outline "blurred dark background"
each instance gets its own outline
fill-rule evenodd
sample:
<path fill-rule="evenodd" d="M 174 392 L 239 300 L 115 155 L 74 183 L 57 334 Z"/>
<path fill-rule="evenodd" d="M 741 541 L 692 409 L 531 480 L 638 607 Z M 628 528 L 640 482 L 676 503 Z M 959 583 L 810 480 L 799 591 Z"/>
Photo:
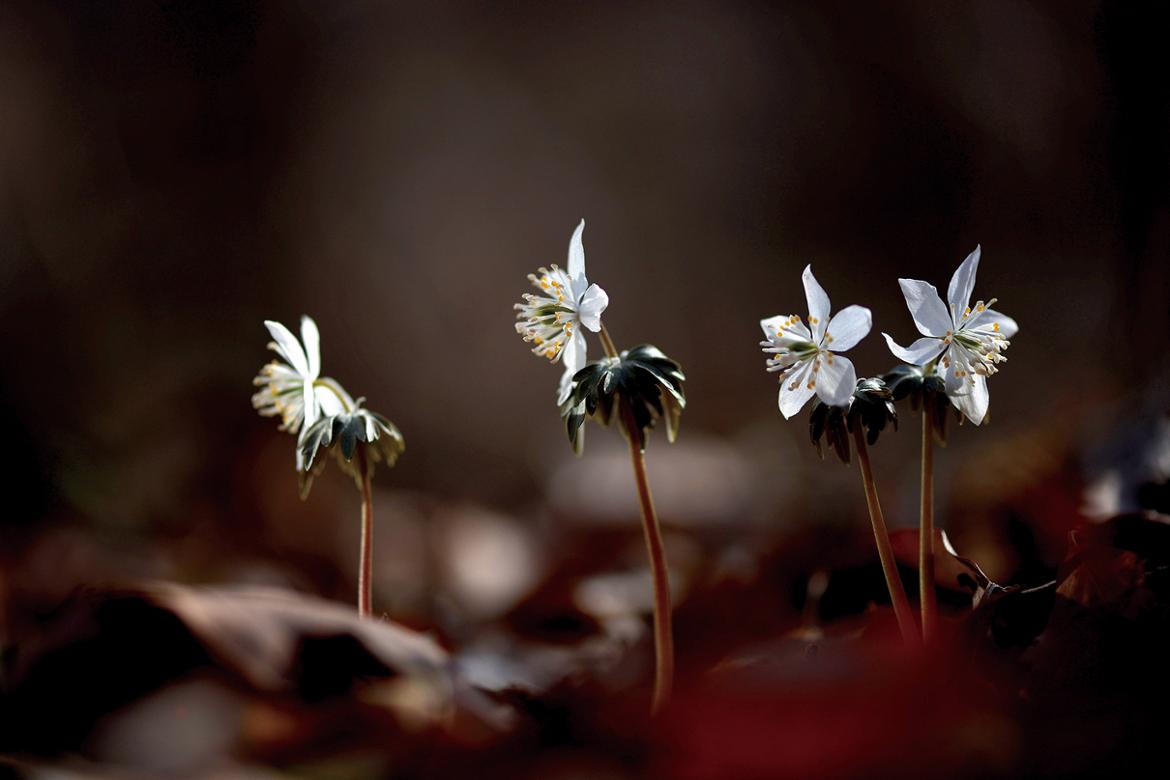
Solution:
<path fill-rule="evenodd" d="M 325 474 L 307 503 L 297 501 L 292 439 L 250 409 L 251 377 L 269 357 L 262 320 L 314 316 L 322 329 L 324 370 L 400 425 L 409 446 L 397 469 L 377 474 L 381 606 L 406 615 L 427 571 L 445 569 L 447 542 L 471 550 L 465 593 L 483 595 L 474 571 L 518 570 L 567 524 L 627 523 L 637 552 L 635 504 L 617 432 L 590 429 L 584 460 L 574 462 L 552 400 L 560 370 L 533 356 L 513 331 L 513 309 L 536 266 L 564 260 L 568 237 L 583 216 L 589 277 L 610 292 L 606 323 L 621 346 L 652 341 L 686 367 L 688 404 L 677 446 L 655 436 L 647 455 L 666 524 L 773 530 L 836 520 L 866 530 L 857 476 L 809 448 L 804 418 L 783 422 L 758 344 L 760 317 L 805 310 L 798 273 L 810 261 L 837 309 L 858 302 L 874 309 L 875 332 L 850 354 L 862 376 L 892 367 L 880 330 L 906 343 L 915 335 L 895 279 L 924 278 L 941 287 L 976 243 L 984 247 L 976 297 L 992 297 L 1022 325 L 1002 372 L 991 381 L 991 424 L 957 429 L 938 463 L 940 519 L 969 548 L 985 545 L 993 574 L 1017 576 L 1020 563 L 982 538 L 981 506 L 1004 501 L 1019 515 L 1033 486 L 1057 478 L 1075 511 L 1083 447 L 1166 377 L 1170 240 L 1167 6 L 1153 3 L 996 1 L 943 9 L 934 3 L 318 3 L 302 2 L 0 2 L 0 412 L 6 445 L 0 626 L 19 621 L 21 605 L 51 604 L 77 582 L 148 576 L 194 581 L 273 581 L 350 599 L 359 497 L 336 471 Z M 910 418 L 874 452 L 892 525 L 916 523 L 918 422 Z"/>

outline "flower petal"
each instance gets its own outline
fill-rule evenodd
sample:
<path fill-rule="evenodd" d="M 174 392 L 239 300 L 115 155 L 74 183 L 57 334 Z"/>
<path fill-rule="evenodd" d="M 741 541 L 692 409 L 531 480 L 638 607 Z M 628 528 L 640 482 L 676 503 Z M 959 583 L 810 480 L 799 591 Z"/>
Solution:
<path fill-rule="evenodd" d="M 582 325 L 595 333 L 601 330 L 601 314 L 607 308 L 609 300 L 606 292 L 598 285 L 592 283 L 584 293 L 577 305 L 578 317 Z"/>
<path fill-rule="evenodd" d="M 868 308 L 857 305 L 851 305 L 840 311 L 832 317 L 826 329 L 826 335 L 824 347 L 834 352 L 843 352 L 853 347 L 870 332 L 872 325 L 872 314 Z"/>
<path fill-rule="evenodd" d="M 585 225 L 584 219 L 581 219 L 571 238 L 568 251 L 567 266 L 568 273 L 571 278 L 584 277 L 585 273 L 585 258 L 583 246 L 582 236 Z"/>
<path fill-rule="evenodd" d="M 777 315 L 760 320 L 760 325 L 765 336 L 769 341 L 776 339 L 778 332 L 784 323 L 790 319 L 790 315 Z"/>
<path fill-rule="evenodd" d="M 966 329 L 979 331 L 996 332 L 1009 339 L 1013 338 L 1020 328 L 1014 319 L 995 310 L 987 309 L 981 313 L 973 316 L 971 322 Z M 998 328 L 993 327 L 998 324 Z"/>
<path fill-rule="evenodd" d="M 563 362 L 567 370 L 575 373 L 583 367 L 586 362 L 587 344 L 583 333 L 579 329 L 574 331 L 565 344 L 563 351 Z"/>
<path fill-rule="evenodd" d="M 920 338 L 907 347 L 900 347 L 887 333 L 881 333 L 886 340 L 889 349 L 897 358 L 907 363 L 920 366 L 928 363 L 939 355 L 946 349 L 946 345 L 941 339 L 929 337 Z"/>
<path fill-rule="evenodd" d="M 796 368 L 789 374 L 781 377 L 778 398 L 779 410 L 785 418 L 789 419 L 797 413 L 815 393 L 815 388 L 810 385 L 812 361 L 808 360 Z"/>
<path fill-rule="evenodd" d="M 966 392 L 965 385 L 969 384 L 972 371 L 965 350 L 953 344 L 948 349 L 943 363 L 945 367 L 940 367 L 939 372 L 943 376 L 946 395 L 953 397 L 961 395 Z M 962 376 L 957 372 L 963 371 Z"/>
<path fill-rule="evenodd" d="M 316 395 L 314 384 L 310 381 L 304 381 L 303 386 L 304 412 L 304 426 L 307 427 L 313 424 L 319 417 L 319 406 L 315 397 Z"/>
<path fill-rule="evenodd" d="M 335 389 L 326 384 L 316 387 L 315 397 L 322 416 L 327 417 L 335 416 L 344 412 L 353 407 L 354 403 L 348 396 L 343 399 Z"/>
<path fill-rule="evenodd" d="M 305 353 L 300 344 L 292 333 L 282 323 L 266 320 L 264 323 L 275 342 L 275 351 L 280 355 L 303 377 L 308 375 L 308 365 Z"/>
<path fill-rule="evenodd" d="M 572 390 L 572 379 L 575 373 L 572 369 L 566 368 L 559 382 L 557 394 L 557 405 L 561 406 L 567 401 Z"/>
<path fill-rule="evenodd" d="M 308 374 L 306 378 L 311 381 L 319 376 L 321 363 L 320 356 L 320 338 L 318 329 L 315 322 L 311 317 L 304 315 L 301 321 L 301 328 L 302 340 L 307 360 Z"/>
<path fill-rule="evenodd" d="M 953 405 L 958 409 L 975 425 L 980 425 L 986 415 L 989 403 L 989 395 L 986 377 L 979 375 L 973 375 L 974 383 L 966 382 L 963 393 L 950 396 Z"/>
<path fill-rule="evenodd" d="M 908 308 L 921 335 L 942 338 L 948 330 L 954 329 L 952 319 L 934 286 L 924 281 L 908 279 L 898 279 Z"/>
<path fill-rule="evenodd" d="M 948 298 L 951 308 L 951 319 L 956 328 L 969 304 L 975 281 L 981 254 L 981 247 L 977 246 L 958 267 L 951 278 L 948 288 Z"/>
<path fill-rule="evenodd" d="M 808 308 L 809 319 L 808 323 L 814 342 L 819 344 L 823 336 L 830 317 L 830 300 L 828 294 L 815 278 L 809 265 L 804 269 L 802 277 Z"/>
<path fill-rule="evenodd" d="M 854 366 L 847 358 L 838 355 L 831 358 L 827 356 L 820 361 L 820 367 L 815 376 L 815 392 L 824 403 L 833 406 L 844 406 L 855 389 L 856 383 L 856 374 Z"/>

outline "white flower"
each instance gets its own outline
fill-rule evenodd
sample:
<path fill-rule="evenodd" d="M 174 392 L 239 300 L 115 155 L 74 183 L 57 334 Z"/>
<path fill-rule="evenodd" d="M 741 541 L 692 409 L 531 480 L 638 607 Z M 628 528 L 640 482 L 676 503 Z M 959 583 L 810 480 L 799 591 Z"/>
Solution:
<path fill-rule="evenodd" d="M 532 284 L 542 292 L 538 295 L 524 294 L 524 302 L 513 306 L 518 311 L 516 329 L 526 341 L 534 344 L 533 352 L 548 358 L 552 362 L 562 361 L 565 367 L 558 393 L 564 399 L 572 375 L 585 366 L 587 346 L 581 327 L 597 332 L 601 329 L 601 315 L 608 304 L 608 295 L 598 285 L 589 283 L 585 275 L 585 259 L 582 238 L 585 223 L 583 218 L 570 239 L 566 271 L 553 263 L 550 270 L 542 267 L 528 277 Z"/>
<path fill-rule="evenodd" d="M 943 376 L 947 395 L 951 401 L 972 423 L 979 425 L 986 416 L 989 400 L 986 378 L 998 371 L 998 363 L 1006 361 L 1003 351 L 1011 344 L 1009 340 L 1019 329 L 1013 319 L 990 308 L 996 298 L 985 303 L 979 299 L 972 308 L 970 302 L 981 252 L 978 246 L 956 270 L 948 287 L 948 305 L 943 302 L 934 286 L 920 280 L 898 279 L 916 327 L 923 336 L 904 349 L 883 332 L 890 350 L 901 360 L 920 367 L 935 363 L 939 374 Z"/>
<path fill-rule="evenodd" d="M 296 434 L 302 426 L 308 427 L 322 416 L 330 416 L 354 408 L 354 401 L 336 381 L 328 377 L 320 377 L 320 341 L 318 328 L 310 317 L 303 316 L 301 322 L 302 345 L 283 324 L 273 321 L 264 322 L 274 341 L 267 346 L 285 360 L 284 364 L 275 360 L 264 366 L 252 382 L 261 389 L 252 396 L 252 404 L 262 416 L 280 416 L 282 420 L 281 430 Z"/>
<path fill-rule="evenodd" d="M 764 352 L 775 355 L 767 360 L 767 371 L 781 373 L 778 401 L 780 411 L 787 419 L 796 414 L 815 393 L 825 403 L 831 406 L 843 406 L 856 388 L 856 374 L 853 364 L 839 354 L 855 346 L 871 330 L 872 320 L 870 309 L 856 305 L 847 307 L 831 317 L 829 296 L 812 275 L 811 266 L 806 266 L 802 276 L 808 307 L 807 326 L 798 315 L 779 315 L 760 321 L 767 340 L 760 342 Z"/>

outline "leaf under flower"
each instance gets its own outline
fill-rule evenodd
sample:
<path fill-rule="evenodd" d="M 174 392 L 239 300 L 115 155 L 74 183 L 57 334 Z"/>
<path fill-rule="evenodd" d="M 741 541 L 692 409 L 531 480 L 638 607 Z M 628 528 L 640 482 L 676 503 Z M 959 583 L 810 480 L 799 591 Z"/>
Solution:
<path fill-rule="evenodd" d="M 962 413 L 952 405 L 947 395 L 944 378 L 929 367 L 902 364 L 885 374 L 882 378 L 892 394 L 895 403 L 908 398 L 913 411 L 925 410 L 931 422 L 935 440 L 944 445 L 946 444 L 947 424 L 952 408 L 960 424 L 964 420 Z"/>
<path fill-rule="evenodd" d="M 881 378 L 863 378 L 857 382 L 853 392 L 844 405 L 831 406 L 818 399 L 810 412 L 809 425 L 810 440 L 815 445 L 820 456 L 824 457 L 822 441 L 830 446 L 844 464 L 851 463 L 851 435 L 858 425 L 865 431 L 867 444 L 872 445 L 876 443 L 882 431 L 890 424 L 897 428 L 897 415 L 890 390 Z"/>
<path fill-rule="evenodd" d="M 324 449 L 332 451 L 340 467 L 360 484 L 363 477 L 372 473 L 376 463 L 383 462 L 389 467 L 393 467 L 405 448 L 404 438 L 396 426 L 385 417 L 361 406 L 364 399 L 359 399 L 353 410 L 322 418 L 304 430 L 298 440 L 297 466 L 302 500 L 308 496 L 313 479 L 324 469 L 325 459 L 317 457 L 318 451 Z M 360 446 L 364 456 L 353 462 Z M 365 463 L 365 475 L 360 470 L 360 463 Z"/>
<path fill-rule="evenodd" d="M 626 432 L 644 450 L 647 433 L 659 420 L 663 421 L 669 441 L 673 442 L 677 436 L 681 413 L 686 404 L 683 386 L 685 377 L 680 366 L 653 345 L 644 344 L 622 352 L 618 358 L 607 358 L 590 363 L 573 375 L 567 397 L 561 406 L 569 441 L 578 455 L 583 449 L 583 426 L 586 418 L 591 417 L 607 427 L 617 413 Z"/>

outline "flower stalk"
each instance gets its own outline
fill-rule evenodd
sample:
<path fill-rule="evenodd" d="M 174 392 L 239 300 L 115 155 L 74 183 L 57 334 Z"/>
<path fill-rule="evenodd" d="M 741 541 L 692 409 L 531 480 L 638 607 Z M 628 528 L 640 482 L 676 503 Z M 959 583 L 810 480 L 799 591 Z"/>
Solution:
<path fill-rule="evenodd" d="M 637 424 L 630 413 L 624 413 L 623 421 L 629 446 L 633 471 L 638 492 L 643 524 L 643 530 L 652 574 L 654 603 L 653 616 L 656 670 L 651 713 L 658 713 L 670 698 L 673 677 L 674 663 L 671 598 L 666 557 L 660 526 L 654 506 L 645 466 L 644 451 L 638 443 Z"/>
<path fill-rule="evenodd" d="M 919 634 L 906 593 L 898 573 L 897 564 L 878 497 L 868 452 L 868 448 L 862 427 L 858 424 L 852 431 L 856 449 L 876 546 L 900 632 L 907 647 L 916 647 L 919 643 Z"/>
<path fill-rule="evenodd" d="M 619 354 L 617 349 L 605 326 L 602 324 L 599 332 L 599 336 L 607 356 L 611 358 L 618 358 Z"/>
<path fill-rule="evenodd" d="M 933 472 L 933 428 L 931 415 L 925 405 L 922 414 L 922 452 L 921 475 L 919 559 L 919 593 L 922 627 L 923 643 L 930 643 L 935 636 L 937 625 L 937 606 L 934 571 Z"/>
<path fill-rule="evenodd" d="M 373 524 L 371 474 L 371 469 L 368 468 L 364 448 L 359 447 L 357 451 L 357 467 L 361 476 L 361 492 L 362 496 L 361 515 L 361 530 L 358 587 L 358 616 L 364 618 L 372 616 L 372 550 Z"/>

